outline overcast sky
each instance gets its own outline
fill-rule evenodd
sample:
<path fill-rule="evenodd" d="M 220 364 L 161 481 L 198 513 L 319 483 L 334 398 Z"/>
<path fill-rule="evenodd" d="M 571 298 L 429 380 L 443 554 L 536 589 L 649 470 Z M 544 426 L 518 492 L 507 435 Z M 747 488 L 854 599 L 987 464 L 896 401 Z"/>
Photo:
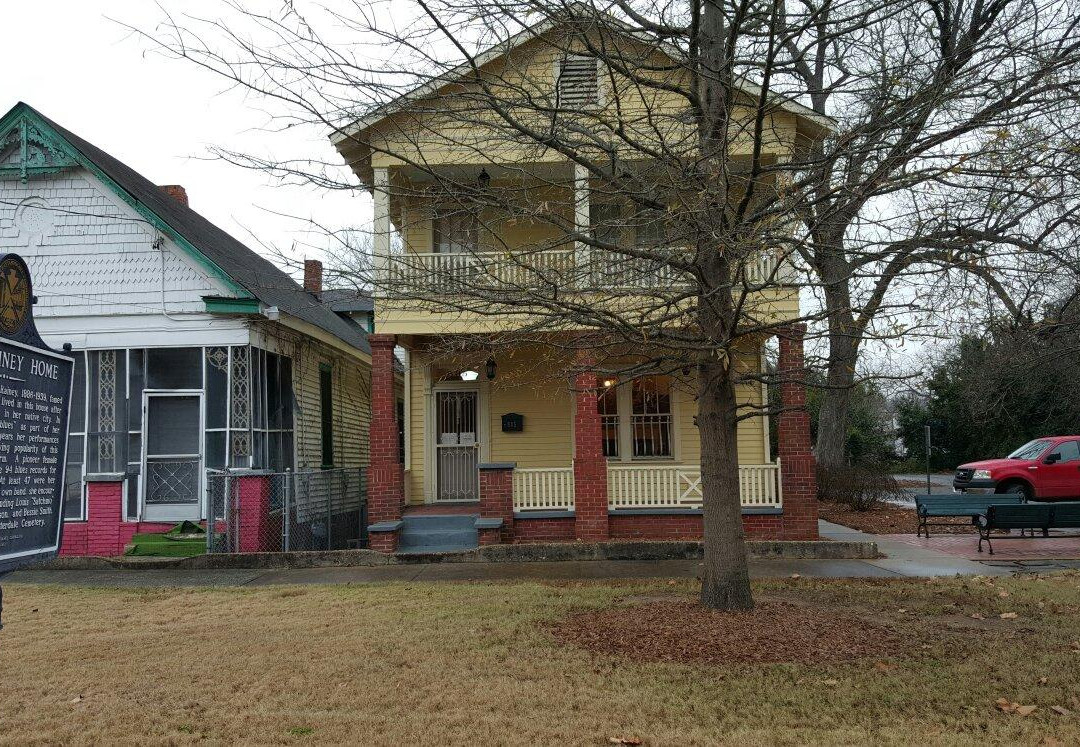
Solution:
<path fill-rule="evenodd" d="M 0 47 L 0 112 L 22 100 L 159 184 L 181 183 L 188 191 L 190 206 L 254 249 L 263 251 L 252 237 L 292 250 L 295 256 L 315 256 L 326 240 L 303 232 L 298 222 L 272 215 L 269 211 L 310 218 L 333 228 L 366 224 L 371 203 L 359 193 L 330 193 L 292 186 L 275 187 L 265 175 L 209 158 L 209 146 L 286 156 L 310 152 L 331 161 L 335 153 L 322 132 L 271 134 L 264 131 L 270 122 L 267 114 L 238 91 L 226 90 L 221 80 L 186 61 L 166 59 L 149 51 L 147 41 L 137 38 L 110 18 L 121 20 L 139 28 L 154 29 L 162 14 L 152 0 L 40 0 L 3 3 L 3 42 Z M 185 0 L 179 7 L 190 14 L 220 14 L 220 0 Z M 316 249 L 305 249 L 296 242 L 316 244 Z"/>

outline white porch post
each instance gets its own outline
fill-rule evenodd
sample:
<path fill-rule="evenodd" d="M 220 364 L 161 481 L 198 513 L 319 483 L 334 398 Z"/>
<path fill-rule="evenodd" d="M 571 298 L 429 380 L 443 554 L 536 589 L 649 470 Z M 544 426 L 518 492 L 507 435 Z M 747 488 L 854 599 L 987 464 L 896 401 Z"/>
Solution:
<path fill-rule="evenodd" d="M 575 231 L 579 234 L 586 234 L 590 226 L 590 212 L 589 173 L 586 167 L 574 164 L 574 217 Z M 591 281 L 592 271 L 592 264 L 590 258 L 590 249 L 589 245 L 578 240 L 575 244 L 575 260 L 578 268 L 584 270 L 582 277 L 587 279 L 586 286 Z"/>
<path fill-rule="evenodd" d="M 389 211 L 390 191 L 388 168 L 383 167 L 373 169 L 373 199 L 374 203 L 373 248 L 374 254 L 373 261 L 374 277 L 373 292 L 375 296 L 386 295 L 381 290 L 389 280 L 388 276 L 390 248 L 390 218 Z"/>

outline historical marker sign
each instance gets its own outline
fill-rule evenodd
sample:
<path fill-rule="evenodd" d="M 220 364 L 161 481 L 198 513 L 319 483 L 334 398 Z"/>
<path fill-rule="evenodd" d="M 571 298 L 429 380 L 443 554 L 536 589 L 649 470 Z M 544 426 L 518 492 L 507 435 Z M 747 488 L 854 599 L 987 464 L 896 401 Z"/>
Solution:
<path fill-rule="evenodd" d="M 62 516 L 68 423 L 74 362 L 72 358 L 48 348 L 38 334 L 32 318 L 33 299 L 30 275 L 25 262 L 15 254 L 0 256 L 0 574 L 34 561 L 55 556 L 59 549 L 63 524 Z"/>

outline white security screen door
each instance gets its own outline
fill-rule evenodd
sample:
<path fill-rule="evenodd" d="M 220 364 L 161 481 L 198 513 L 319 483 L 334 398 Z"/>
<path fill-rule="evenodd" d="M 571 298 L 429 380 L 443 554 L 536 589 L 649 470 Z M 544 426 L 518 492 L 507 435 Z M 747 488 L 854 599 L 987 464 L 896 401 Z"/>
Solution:
<path fill-rule="evenodd" d="M 436 425 L 437 501 L 475 501 L 479 499 L 478 486 L 479 423 L 478 412 L 478 391 L 474 390 L 436 391 Z"/>
<path fill-rule="evenodd" d="M 202 435 L 201 418 L 201 393 L 154 393 L 146 392 L 145 397 L 145 427 L 143 479 L 143 521 L 164 521 L 197 520 L 201 518 Z"/>

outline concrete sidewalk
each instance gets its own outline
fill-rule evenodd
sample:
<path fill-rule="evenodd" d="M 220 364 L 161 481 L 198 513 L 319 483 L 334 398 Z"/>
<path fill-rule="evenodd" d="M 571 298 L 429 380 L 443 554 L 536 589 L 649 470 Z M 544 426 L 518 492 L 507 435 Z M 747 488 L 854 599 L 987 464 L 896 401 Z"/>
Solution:
<path fill-rule="evenodd" d="M 596 561 L 467 563 L 254 570 L 33 570 L 15 572 L 3 580 L 7 583 L 56 584 L 119 587 L 207 586 L 228 587 L 302 584 L 358 584 L 392 582 L 593 580 L 643 578 L 695 579 L 701 570 L 699 560 L 667 560 L 659 561 Z M 890 578 L 948 576 L 959 574 L 1006 575 L 1017 572 L 1049 571 L 1080 567 L 1080 561 L 1010 562 L 976 562 L 867 534 L 823 521 L 820 526 L 822 537 L 838 540 L 876 541 L 885 557 L 871 560 L 754 559 L 749 562 L 752 578 L 782 578 L 796 574 L 811 578 Z"/>

